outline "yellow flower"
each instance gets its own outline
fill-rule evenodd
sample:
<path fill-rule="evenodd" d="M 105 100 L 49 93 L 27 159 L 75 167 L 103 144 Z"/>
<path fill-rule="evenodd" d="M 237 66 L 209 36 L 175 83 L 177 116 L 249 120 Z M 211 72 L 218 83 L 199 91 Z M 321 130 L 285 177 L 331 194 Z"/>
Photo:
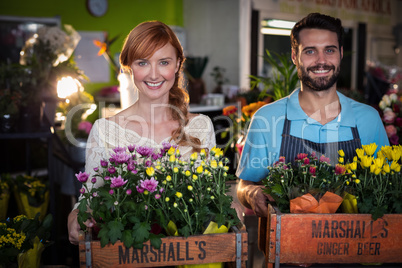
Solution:
<path fill-rule="evenodd" d="M 389 164 L 385 164 L 383 167 L 383 172 L 388 173 L 390 173 L 391 169 Z"/>
<path fill-rule="evenodd" d="M 197 160 L 198 156 L 198 153 L 196 152 L 195 151 L 192 155 L 191 153 L 190 160 L 194 161 Z"/>
<path fill-rule="evenodd" d="M 174 163 L 176 161 L 176 157 L 173 153 L 171 156 L 170 154 L 169 161 L 170 163 Z"/>
<path fill-rule="evenodd" d="M 373 158 L 366 155 L 365 155 L 361 157 L 361 162 L 360 162 L 362 167 L 365 168 L 367 168 L 371 166 L 373 159 Z"/>
<path fill-rule="evenodd" d="M 194 188 L 190 185 L 187 186 L 189 187 L 187 187 L 189 191 L 192 191 L 193 189 Z"/>
<path fill-rule="evenodd" d="M 200 154 L 200 156 L 205 157 L 206 156 L 206 152 L 205 149 L 201 149 Z"/>
<path fill-rule="evenodd" d="M 393 161 L 398 161 L 401 157 L 401 150 L 398 150 L 395 146 L 391 152 L 391 156 Z"/>
<path fill-rule="evenodd" d="M 225 166 L 223 167 L 224 171 L 228 171 L 229 169 L 229 167 L 227 166 Z"/>
<path fill-rule="evenodd" d="M 148 195 L 149 193 L 149 191 L 148 190 L 144 190 L 143 194 L 144 192 L 144 195 Z"/>
<path fill-rule="evenodd" d="M 185 176 L 189 177 L 191 174 L 192 173 L 188 170 L 185 171 Z"/>
<path fill-rule="evenodd" d="M 384 158 L 375 158 L 373 161 L 375 166 L 377 166 L 375 167 L 381 169 L 384 163 Z"/>
<path fill-rule="evenodd" d="M 377 148 L 377 145 L 374 143 L 372 143 L 368 145 L 362 145 L 362 147 L 365 153 L 370 156 L 373 156 Z"/>
<path fill-rule="evenodd" d="M 183 194 L 182 196 L 182 193 L 178 192 L 177 191 L 175 195 L 179 198 L 182 198 Z"/>
<path fill-rule="evenodd" d="M 400 164 L 397 163 L 399 162 L 393 161 L 392 162 L 390 167 L 391 169 L 392 170 L 398 173 L 399 171 L 400 173 L 401 168 Z"/>
<path fill-rule="evenodd" d="M 360 182 L 359 178 L 358 180 L 357 178 L 355 181 L 356 184 L 359 184 Z"/>
<path fill-rule="evenodd" d="M 192 177 L 193 181 L 194 181 L 198 179 L 198 176 L 195 174 L 194 173 Z"/>
<path fill-rule="evenodd" d="M 172 179 L 172 178 L 169 174 L 167 177 L 166 175 L 166 180 L 169 181 L 173 180 Z"/>
<path fill-rule="evenodd" d="M 179 171 L 180 170 L 176 167 L 175 168 L 174 166 L 173 171 L 176 175 Z"/>
<path fill-rule="evenodd" d="M 216 160 L 212 160 L 210 164 L 211 166 L 211 168 L 216 169 L 217 167 L 217 161 Z"/>
<path fill-rule="evenodd" d="M 361 148 L 357 148 L 356 151 L 357 156 L 360 158 L 362 158 L 364 155 L 364 150 Z"/>
<path fill-rule="evenodd" d="M 180 152 L 178 148 L 176 151 L 176 156 L 180 156 Z"/>
<path fill-rule="evenodd" d="M 223 162 L 221 161 L 219 161 L 218 166 L 221 168 L 223 168 Z"/>
<path fill-rule="evenodd" d="M 343 164 L 344 162 L 344 158 L 343 157 L 339 157 L 338 159 L 338 163 Z"/>
<path fill-rule="evenodd" d="M 175 208 L 179 205 L 175 202 L 173 205 Z"/>
<path fill-rule="evenodd" d="M 171 200 L 169 199 L 171 198 L 167 197 L 165 198 L 165 202 L 169 202 Z"/>
<path fill-rule="evenodd" d="M 175 150 L 175 149 L 176 148 L 172 147 L 168 150 L 167 154 L 170 156 L 174 154 Z"/>
<path fill-rule="evenodd" d="M 338 151 L 339 156 L 343 158 L 345 155 L 344 151 L 342 149 Z"/>
<path fill-rule="evenodd" d="M 201 165 L 197 167 L 196 172 L 197 174 L 201 174 L 203 172 L 203 168 Z"/>
<path fill-rule="evenodd" d="M 152 167 L 148 167 L 146 170 L 146 174 L 150 177 L 152 177 L 155 173 L 154 168 Z"/>
<path fill-rule="evenodd" d="M 353 162 L 349 164 L 349 168 L 353 171 L 355 171 L 357 168 L 357 162 Z"/>

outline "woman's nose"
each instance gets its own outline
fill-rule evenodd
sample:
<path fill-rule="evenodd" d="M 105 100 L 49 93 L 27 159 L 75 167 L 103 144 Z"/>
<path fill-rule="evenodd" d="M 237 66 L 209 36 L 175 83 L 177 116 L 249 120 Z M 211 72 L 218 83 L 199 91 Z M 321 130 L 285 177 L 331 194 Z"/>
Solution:
<path fill-rule="evenodd" d="M 154 65 L 151 65 L 150 72 L 150 77 L 152 80 L 156 80 L 158 78 L 159 74 L 158 66 Z"/>

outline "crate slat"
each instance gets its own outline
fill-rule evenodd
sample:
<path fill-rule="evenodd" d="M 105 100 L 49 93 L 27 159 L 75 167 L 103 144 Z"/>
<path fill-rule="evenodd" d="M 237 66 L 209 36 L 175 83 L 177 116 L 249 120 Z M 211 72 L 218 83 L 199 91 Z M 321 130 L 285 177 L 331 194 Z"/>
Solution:
<path fill-rule="evenodd" d="M 143 249 L 126 248 L 123 243 L 117 242 L 113 245 L 108 245 L 102 248 L 99 241 L 91 241 L 91 261 L 92 267 L 150 267 L 169 266 L 189 264 L 196 264 L 220 262 L 236 262 L 236 233 L 231 233 L 201 235 L 185 237 L 168 237 L 162 238 L 162 244 L 160 249 L 156 249 L 150 246 L 150 242 L 145 243 Z M 248 254 L 248 239 L 247 232 L 241 230 L 241 267 L 246 267 L 245 264 Z M 80 257 L 80 267 L 86 267 L 86 258 L 85 241 L 81 241 L 79 245 Z"/>

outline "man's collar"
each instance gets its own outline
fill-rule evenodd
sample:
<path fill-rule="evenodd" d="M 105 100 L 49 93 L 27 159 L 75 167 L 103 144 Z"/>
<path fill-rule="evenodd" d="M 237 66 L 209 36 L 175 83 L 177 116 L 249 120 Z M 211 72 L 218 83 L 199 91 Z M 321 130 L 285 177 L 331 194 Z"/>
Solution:
<path fill-rule="evenodd" d="M 287 118 L 290 120 L 306 120 L 312 123 L 312 122 L 303 110 L 300 105 L 298 95 L 299 97 L 300 88 L 293 91 L 288 97 L 287 114 Z M 356 123 L 353 114 L 353 110 L 351 105 L 347 97 L 337 91 L 337 95 L 338 95 L 341 106 L 341 112 L 340 116 L 341 120 L 338 120 L 339 116 L 335 118 L 332 122 L 337 123 L 343 126 L 355 127 Z"/>

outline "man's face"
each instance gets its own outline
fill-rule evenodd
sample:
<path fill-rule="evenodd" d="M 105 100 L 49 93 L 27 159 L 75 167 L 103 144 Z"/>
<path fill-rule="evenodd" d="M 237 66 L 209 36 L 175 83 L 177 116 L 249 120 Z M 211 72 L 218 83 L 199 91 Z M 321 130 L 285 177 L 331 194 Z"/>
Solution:
<path fill-rule="evenodd" d="M 306 86 L 315 91 L 321 91 L 326 90 L 335 85 L 339 76 L 340 68 L 340 63 L 343 56 L 343 47 L 339 48 L 339 44 L 337 34 L 328 30 L 316 29 L 302 29 L 299 34 L 299 43 L 298 52 L 292 50 L 292 59 L 298 70 L 298 76 L 304 86 Z"/>

